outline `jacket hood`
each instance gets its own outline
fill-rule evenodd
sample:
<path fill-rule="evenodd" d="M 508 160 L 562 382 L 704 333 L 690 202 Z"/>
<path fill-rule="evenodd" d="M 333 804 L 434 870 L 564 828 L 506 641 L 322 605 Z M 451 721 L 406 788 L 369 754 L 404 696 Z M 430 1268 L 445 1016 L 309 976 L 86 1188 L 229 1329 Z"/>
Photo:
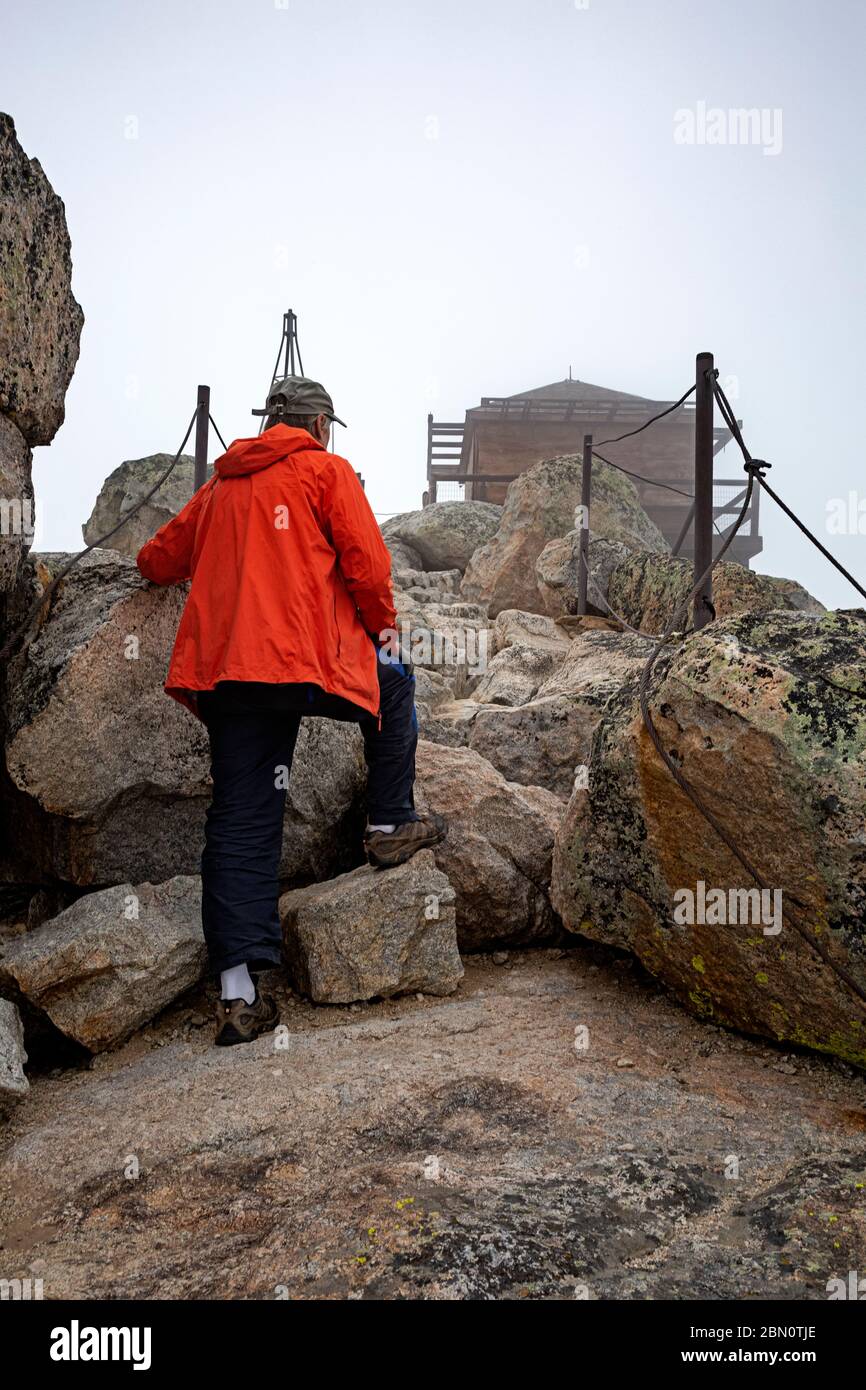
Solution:
<path fill-rule="evenodd" d="M 277 425 L 252 438 L 234 440 L 226 453 L 216 459 L 214 466 L 215 472 L 220 478 L 238 477 L 258 472 L 295 453 L 312 450 L 322 450 L 323 446 L 305 429 L 281 425 Z"/>

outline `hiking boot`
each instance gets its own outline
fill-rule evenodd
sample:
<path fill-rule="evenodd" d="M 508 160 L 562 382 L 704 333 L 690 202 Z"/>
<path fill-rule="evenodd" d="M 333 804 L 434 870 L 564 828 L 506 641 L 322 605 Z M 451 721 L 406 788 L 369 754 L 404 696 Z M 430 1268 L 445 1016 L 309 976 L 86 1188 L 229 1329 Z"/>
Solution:
<path fill-rule="evenodd" d="M 253 1041 L 262 1033 L 272 1030 L 280 1020 L 276 1002 L 270 997 L 261 995 L 257 990 L 255 1000 L 249 1005 L 244 999 L 219 1000 L 217 1006 L 217 1018 L 218 1026 L 215 1043 L 220 1046 L 229 1046 Z"/>
<path fill-rule="evenodd" d="M 420 850 L 440 843 L 447 835 L 447 823 L 444 817 L 434 812 L 415 820 L 398 825 L 393 832 L 367 831 L 364 836 L 364 845 L 369 863 L 375 867 L 382 868 L 392 867 L 404 863 Z"/>

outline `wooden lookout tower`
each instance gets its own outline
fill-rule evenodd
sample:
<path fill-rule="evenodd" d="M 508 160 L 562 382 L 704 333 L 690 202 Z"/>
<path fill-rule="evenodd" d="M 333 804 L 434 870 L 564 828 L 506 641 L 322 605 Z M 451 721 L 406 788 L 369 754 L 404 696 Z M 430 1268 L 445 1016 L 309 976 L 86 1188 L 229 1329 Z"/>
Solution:
<path fill-rule="evenodd" d="M 503 502 L 510 481 L 543 459 L 581 452 L 584 436 L 592 433 L 595 446 L 613 462 L 648 479 L 636 484 L 642 504 L 673 548 L 686 557 L 693 554 L 690 498 L 668 488 L 691 494 L 694 483 L 694 406 L 691 400 L 641 433 L 616 444 L 601 442 L 632 431 L 671 404 L 569 378 L 510 396 L 483 397 L 479 405 L 466 410 L 464 422 L 438 422 L 428 415 L 427 482 L 424 503 L 455 498 Z M 714 478 L 714 522 L 719 535 L 736 519 L 744 496 L 744 479 L 723 476 L 717 463 Z M 759 492 L 757 488 L 743 528 L 731 547 L 730 557 L 746 564 L 763 549 L 759 528 Z M 716 427 L 714 454 L 717 458 L 732 436 L 726 427 Z"/>

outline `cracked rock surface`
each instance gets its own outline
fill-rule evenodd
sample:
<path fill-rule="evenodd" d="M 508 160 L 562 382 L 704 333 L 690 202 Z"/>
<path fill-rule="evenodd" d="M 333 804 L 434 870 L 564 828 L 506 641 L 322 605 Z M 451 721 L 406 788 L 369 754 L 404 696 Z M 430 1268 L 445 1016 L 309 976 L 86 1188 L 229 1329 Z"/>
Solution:
<path fill-rule="evenodd" d="M 206 994 L 198 992 L 88 1069 L 36 1077 L 3 1131 L 0 1188 L 4 1277 L 41 1276 L 47 1298 L 555 1299 L 825 1299 L 827 1280 L 864 1267 L 866 1253 L 865 1082 L 840 1063 L 732 1036 L 688 1017 L 628 962 L 582 947 L 467 960 L 465 981 L 448 999 L 405 998 L 352 1007 L 314 1007 L 277 988 L 286 1030 L 241 1048 L 213 1049 Z"/>

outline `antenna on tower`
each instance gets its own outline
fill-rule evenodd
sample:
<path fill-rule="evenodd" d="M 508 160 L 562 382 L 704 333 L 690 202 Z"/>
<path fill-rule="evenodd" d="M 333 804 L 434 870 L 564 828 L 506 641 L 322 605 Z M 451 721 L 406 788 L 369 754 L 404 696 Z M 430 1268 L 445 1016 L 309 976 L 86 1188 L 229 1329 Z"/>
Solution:
<path fill-rule="evenodd" d="M 305 375 L 300 352 L 297 327 L 298 319 L 293 310 L 289 309 L 283 315 L 281 336 L 268 395 L 276 381 L 290 375 Z M 259 435 L 263 431 L 265 423 L 264 416 L 260 422 Z"/>

